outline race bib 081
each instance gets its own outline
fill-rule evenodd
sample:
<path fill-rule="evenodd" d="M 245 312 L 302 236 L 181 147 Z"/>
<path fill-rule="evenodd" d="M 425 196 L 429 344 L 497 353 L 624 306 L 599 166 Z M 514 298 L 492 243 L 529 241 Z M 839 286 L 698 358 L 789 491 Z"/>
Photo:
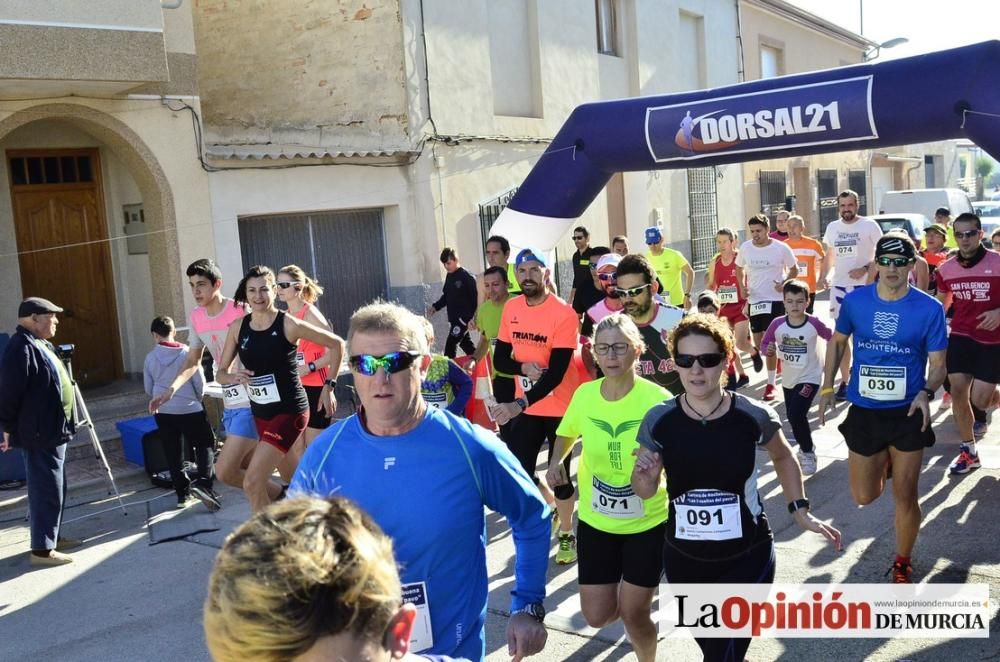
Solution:
<path fill-rule="evenodd" d="M 275 376 L 272 374 L 252 377 L 247 387 L 247 391 L 252 402 L 258 404 L 269 404 L 279 402 L 280 398 L 276 384 Z"/>

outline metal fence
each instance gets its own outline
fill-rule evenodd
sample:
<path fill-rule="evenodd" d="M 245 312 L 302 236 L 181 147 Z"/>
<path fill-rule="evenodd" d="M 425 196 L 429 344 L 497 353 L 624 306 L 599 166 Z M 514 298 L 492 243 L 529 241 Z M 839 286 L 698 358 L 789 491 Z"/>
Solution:
<path fill-rule="evenodd" d="M 481 243 L 484 250 L 486 241 L 490 235 L 489 234 L 490 228 L 497 219 L 502 211 L 509 203 L 517 191 L 517 187 L 514 187 L 495 198 L 479 205 L 478 211 L 481 235 Z"/>
<path fill-rule="evenodd" d="M 689 202 L 689 214 L 692 266 L 697 269 L 706 267 L 716 251 L 715 239 L 718 227 L 717 183 L 717 168 L 711 167 L 687 169 L 687 182 Z"/>
<path fill-rule="evenodd" d="M 859 197 L 859 204 L 858 215 L 867 215 L 868 211 L 867 202 L 867 179 L 866 170 L 850 170 L 848 174 L 848 188 L 856 192 Z"/>
<path fill-rule="evenodd" d="M 817 169 L 818 212 L 820 223 L 820 236 L 823 236 L 829 223 L 839 218 L 837 198 L 838 194 L 837 173 L 836 169 Z"/>
<path fill-rule="evenodd" d="M 772 227 L 774 227 L 777 212 L 785 209 L 786 195 L 787 197 L 786 175 L 785 171 L 771 171 L 761 170 L 758 175 L 759 181 L 761 212 L 768 217 Z"/>

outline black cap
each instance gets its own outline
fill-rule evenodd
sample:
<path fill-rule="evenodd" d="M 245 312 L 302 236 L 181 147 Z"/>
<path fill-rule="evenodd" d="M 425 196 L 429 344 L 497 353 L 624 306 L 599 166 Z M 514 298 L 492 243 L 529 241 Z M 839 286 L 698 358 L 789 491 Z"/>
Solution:
<path fill-rule="evenodd" d="M 33 314 L 62 313 L 63 309 L 57 306 L 50 301 L 46 299 L 38 297 L 29 297 L 20 303 L 18 310 L 18 318 L 28 317 Z"/>
<path fill-rule="evenodd" d="M 901 255 L 913 260 L 915 256 L 915 249 L 913 243 L 906 237 L 895 236 L 890 234 L 884 236 L 877 241 L 875 254 L 876 258 L 888 254 Z"/>
<path fill-rule="evenodd" d="M 935 212 L 935 216 L 950 216 L 951 214 L 949 207 L 939 207 Z"/>

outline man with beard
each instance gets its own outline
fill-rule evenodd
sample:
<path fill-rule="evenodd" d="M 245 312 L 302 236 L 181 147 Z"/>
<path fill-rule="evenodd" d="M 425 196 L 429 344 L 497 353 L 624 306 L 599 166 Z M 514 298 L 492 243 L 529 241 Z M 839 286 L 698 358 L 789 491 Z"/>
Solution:
<path fill-rule="evenodd" d="M 825 272 L 816 289 L 830 288 L 830 313 L 833 320 L 837 320 L 841 303 L 850 292 L 867 284 L 870 271 L 874 272 L 875 245 L 882 235 L 882 230 L 876 221 L 857 215 L 859 195 L 851 190 L 845 190 L 838 195 L 840 219 L 829 224 L 823 238 L 826 257 L 824 264 Z M 842 380 L 836 395 L 837 400 L 846 400 L 851 361 L 851 346 L 846 344 L 840 369 Z"/>
<path fill-rule="evenodd" d="M 638 374 L 662 386 L 676 396 L 684 391 L 667 347 L 667 336 L 685 314 L 681 308 L 656 301 L 654 297 L 658 290 L 657 276 L 646 256 L 632 254 L 621 259 L 617 266 L 617 291 L 625 312 L 637 325 L 647 347 L 635 364 Z"/>
<path fill-rule="evenodd" d="M 986 434 L 985 423 L 974 423 L 973 406 L 986 410 L 995 407 L 1000 401 L 997 385 L 1000 381 L 1000 254 L 986 249 L 981 244 L 983 234 L 980 218 L 972 213 L 962 213 L 954 221 L 954 231 L 959 251 L 957 255 L 941 264 L 935 274 L 938 298 L 943 301 L 952 295 L 953 316 L 946 358 L 948 378 L 950 383 L 954 416 L 962 441 L 959 455 L 949 466 L 952 475 L 964 474 L 980 466 L 975 440 Z"/>
<path fill-rule="evenodd" d="M 605 296 L 587 310 L 587 314 L 594 328 L 606 317 L 611 314 L 622 310 L 622 303 L 616 290 L 616 269 L 622 257 L 617 254 L 610 253 L 601 256 L 597 263 L 596 276 Z"/>
<path fill-rule="evenodd" d="M 494 356 L 496 369 L 515 376 L 515 401 L 497 404 L 493 409 L 494 418 L 500 426 L 515 421 L 508 442 L 512 451 L 549 502 L 552 498 L 539 482 L 535 472 L 540 448 L 549 441 L 549 460 L 557 437 L 557 428 L 579 383 L 578 371 L 570 367 L 578 339 L 578 318 L 573 308 L 555 296 L 547 293 L 545 286 L 549 271 L 543 254 L 528 248 L 519 252 L 515 260 L 516 273 L 523 295 L 508 301 L 503 310 Z M 555 488 L 554 496 L 559 522 L 559 548 L 556 558 L 557 564 L 568 564 L 576 561 L 576 541 L 573 531 L 574 486 L 568 482 Z M 564 462 L 566 477 L 570 475 L 570 456 Z"/>

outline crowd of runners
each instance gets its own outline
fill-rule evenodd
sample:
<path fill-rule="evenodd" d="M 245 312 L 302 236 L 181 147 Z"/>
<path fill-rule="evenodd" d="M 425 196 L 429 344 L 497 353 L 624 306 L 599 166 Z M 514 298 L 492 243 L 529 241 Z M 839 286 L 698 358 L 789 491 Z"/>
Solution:
<path fill-rule="evenodd" d="M 204 347 L 209 348 L 224 395 L 226 441 L 214 465 L 220 481 L 244 489 L 255 513 L 254 526 L 281 527 L 266 507 L 288 496 L 352 499 L 373 521 L 339 504 L 336 517 L 354 522 L 324 536 L 390 537 L 397 564 L 384 584 L 412 608 L 386 603 L 376 632 L 341 614 L 288 640 L 297 653 L 332 643 L 323 637 L 354 633 L 397 658 L 408 652 L 483 659 L 486 592 L 484 505 L 506 516 L 516 550 L 508 646 L 516 660 L 544 647 L 544 600 L 550 537 L 556 536 L 555 564 L 577 564 L 582 613 L 593 628 L 621 619 L 639 660 L 654 660 L 658 640 L 650 609 L 658 583 L 769 583 L 775 576 L 775 547 L 757 483 L 759 467 L 770 460 L 795 523 L 841 548 L 840 532 L 811 515 L 803 478 L 820 470 L 808 412 L 818 402 L 820 425 L 838 400 L 851 405 L 839 429 L 848 447 L 849 487 L 858 505 L 872 503 L 890 484 L 895 503 L 896 555 L 887 574 L 894 583 L 910 583 L 921 516 L 917 488 L 924 450 L 935 443 L 929 403 L 944 386 L 962 444 L 948 472 L 960 476 L 980 466 L 976 446 L 1000 397 L 1000 255 L 984 246 L 980 218 L 968 213 L 931 226 L 919 241 L 858 215 L 858 194 L 845 190 L 838 198 L 840 216 L 818 240 L 803 236 L 803 218 L 779 211 L 775 231 L 763 214 L 749 218 L 741 246 L 735 229 L 720 229 L 704 292 L 693 294 L 694 270 L 655 227 L 646 231 L 647 254 L 630 253 L 623 236 L 611 248 L 592 247 L 586 228 L 574 228 L 573 287 L 566 301 L 557 294 L 549 255 L 527 247 L 512 256 L 509 241 L 496 235 L 486 241 L 486 270 L 477 278 L 464 269 L 451 248 L 440 255 L 447 274 L 443 295 L 421 317 L 399 305 L 377 301 L 356 311 L 342 340 L 315 307 L 322 288 L 298 267 L 251 267 L 229 298 L 222 296 L 223 275 L 211 260 L 198 260 L 186 270 L 197 307 L 190 318 L 190 350 L 170 381 L 159 389 L 149 408 L 160 411 L 198 371 Z M 267 627 L 225 588 L 223 557 L 250 539 L 237 531 L 220 558 L 205 611 L 216 659 L 254 659 L 252 629 Z M 332 420 L 341 362 L 345 361 L 362 408 L 346 419 Z M 751 640 L 699 639 L 706 660 L 742 660 Z M 424 319 L 447 307 L 449 329 L 444 356 L 432 354 L 433 329 Z M 213 508 L 222 506 L 205 466 L 189 490 Z M 747 397 L 748 369 L 767 372 L 762 398 Z M 302 592 L 275 590 L 266 610 L 282 612 L 282 600 L 301 600 Z M 829 290 L 831 320 L 813 313 L 817 292 Z M 348 597 L 325 593 L 324 603 L 358 601 L 358 587 L 347 582 Z M 477 401 L 488 413 L 485 428 L 464 418 Z M 383 553 L 366 542 L 355 555 Z M 322 508 L 296 497 L 304 512 Z M 177 483 L 180 505 L 188 485 Z M 261 634 L 261 646 L 279 645 Z"/>

